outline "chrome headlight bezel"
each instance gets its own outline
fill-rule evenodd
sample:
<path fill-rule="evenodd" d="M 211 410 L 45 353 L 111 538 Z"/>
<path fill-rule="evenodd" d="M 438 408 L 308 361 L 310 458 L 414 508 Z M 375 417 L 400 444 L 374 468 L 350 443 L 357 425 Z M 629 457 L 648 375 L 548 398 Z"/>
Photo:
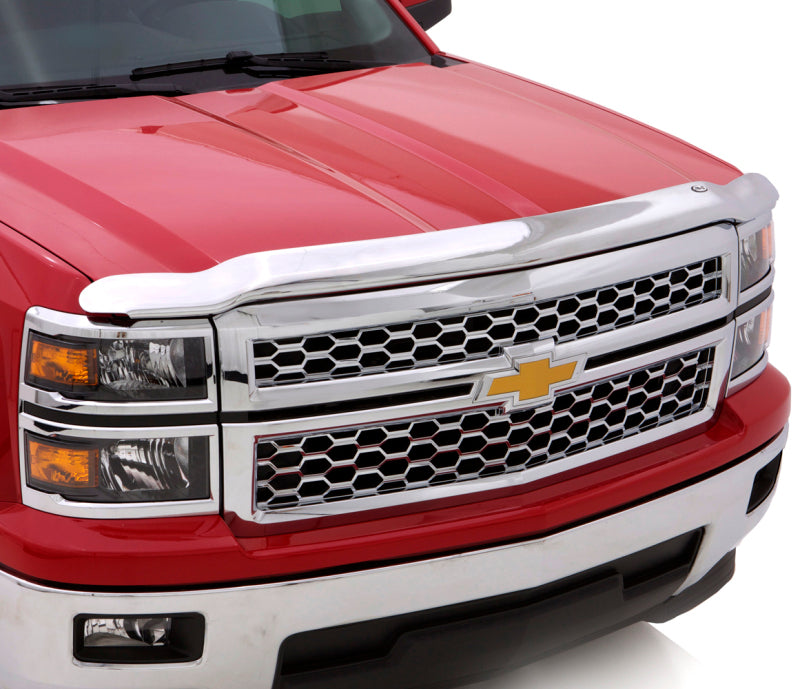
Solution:
<path fill-rule="evenodd" d="M 753 294 L 764 290 L 765 279 L 769 278 L 773 271 L 775 252 L 774 223 L 770 212 L 748 222 L 736 226 L 739 238 L 739 291 L 741 296 L 740 303 L 747 303 Z"/>
<path fill-rule="evenodd" d="M 774 295 L 771 291 L 767 297 L 755 306 L 736 318 L 731 362 L 730 377 L 727 391 L 728 395 L 735 393 L 757 378 L 766 368 L 768 361 L 768 348 L 771 336 L 771 323 Z"/>
<path fill-rule="evenodd" d="M 20 401 L 24 406 L 33 405 L 51 410 L 95 416 L 138 416 L 217 412 L 217 389 L 214 371 L 214 355 L 215 349 L 212 326 L 208 320 L 196 319 L 154 320 L 123 325 L 94 321 L 85 316 L 64 313 L 40 307 L 33 307 L 27 312 L 23 334 L 20 379 Z M 30 345 L 34 337 L 91 346 L 92 343 L 135 342 L 145 341 L 162 342 L 181 340 L 202 343 L 202 360 L 196 367 L 202 394 L 188 395 L 179 390 L 175 396 L 156 391 L 148 398 L 108 394 L 94 394 L 61 389 L 56 385 L 41 384 L 26 373 Z"/>
<path fill-rule="evenodd" d="M 196 501 L 210 499 L 209 468 L 209 438 L 202 436 L 169 436 L 128 439 L 116 437 L 79 438 L 71 441 L 59 435 L 46 436 L 27 431 L 24 435 L 27 485 L 42 492 L 57 493 L 66 500 L 99 504 Z"/>
<path fill-rule="evenodd" d="M 772 307 L 774 296 L 772 289 L 775 274 L 774 265 L 775 256 L 774 225 L 772 212 L 767 212 L 747 222 L 738 224 L 736 228 L 739 242 L 738 281 L 738 300 L 739 308 L 736 312 L 734 338 L 727 396 L 737 392 L 757 378 L 766 368 L 768 361 L 767 349 L 769 345 Z M 749 343 L 754 327 L 762 339 L 758 344 Z M 744 348 L 753 346 L 753 350 L 748 354 Z M 742 357 L 747 357 L 746 361 L 742 362 Z"/>
<path fill-rule="evenodd" d="M 203 319 L 180 319 L 119 323 L 91 320 L 86 316 L 64 313 L 34 306 L 27 311 L 23 333 L 19 382 L 19 464 L 23 504 L 40 510 L 67 516 L 102 519 L 123 518 L 142 518 L 219 513 L 220 471 L 217 384 L 215 372 L 215 344 L 212 323 Z M 88 394 L 73 394 L 71 389 L 47 389 L 26 375 L 29 344 L 34 336 L 52 340 L 90 346 L 94 343 L 193 340 L 201 344 L 202 358 L 198 367 L 202 372 L 202 395 L 190 395 L 191 399 L 163 399 L 163 394 L 147 399 L 125 397 L 94 399 Z M 114 496 L 113 491 L 84 491 L 50 485 L 31 479 L 28 458 L 27 438 L 29 434 L 57 444 L 102 448 L 119 441 L 132 445 L 181 438 L 190 439 L 188 457 L 199 473 L 188 472 L 200 480 L 196 490 L 176 491 L 170 494 L 154 492 Z M 127 469 L 163 472 L 170 468 L 149 466 L 134 467 L 134 457 L 128 457 Z M 204 450 L 194 451 L 202 441 Z"/>
<path fill-rule="evenodd" d="M 220 477 L 219 466 L 219 437 L 217 424 L 209 425 L 146 427 L 107 427 L 83 426 L 45 421 L 24 413 L 19 416 L 19 435 L 21 490 L 24 504 L 39 510 L 65 516 L 98 519 L 149 518 L 172 516 L 215 514 L 219 512 Z M 208 452 L 202 459 L 207 462 L 207 481 L 209 489 L 206 497 L 198 499 L 135 501 L 82 501 L 77 493 L 69 491 L 47 490 L 29 484 L 26 451 L 26 434 L 57 442 L 68 443 L 97 444 L 112 439 L 116 441 L 139 441 L 148 439 L 181 438 L 207 438 Z"/>

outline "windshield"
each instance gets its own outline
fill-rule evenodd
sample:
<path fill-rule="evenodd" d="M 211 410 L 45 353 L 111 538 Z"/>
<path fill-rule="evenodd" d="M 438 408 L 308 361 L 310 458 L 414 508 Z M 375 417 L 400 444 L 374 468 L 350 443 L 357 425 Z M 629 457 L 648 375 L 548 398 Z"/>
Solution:
<path fill-rule="evenodd" d="M 254 85 L 253 81 L 383 64 L 393 64 L 430 60 L 429 52 L 385 0 L 0 0 L 0 88 L 7 103 L 24 98 L 25 89 L 37 89 L 40 100 L 47 95 L 44 87 L 73 85 L 86 87 L 111 86 L 124 96 L 124 90 L 159 92 L 189 92 Z M 159 85 L 136 80 L 149 67 L 170 68 L 176 64 L 216 59 L 220 64 L 190 65 L 181 69 L 151 69 Z M 299 55 L 304 59 L 256 62 L 257 69 L 242 57 Z"/>

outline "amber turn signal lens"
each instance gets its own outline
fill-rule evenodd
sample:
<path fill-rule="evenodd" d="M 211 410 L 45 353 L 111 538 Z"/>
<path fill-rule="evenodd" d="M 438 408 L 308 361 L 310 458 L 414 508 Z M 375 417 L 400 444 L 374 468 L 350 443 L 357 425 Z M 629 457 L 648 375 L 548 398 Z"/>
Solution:
<path fill-rule="evenodd" d="M 98 473 L 99 449 L 84 447 L 69 447 L 58 444 L 52 444 L 42 439 L 32 437 L 26 434 L 27 458 L 29 482 L 43 489 L 84 488 L 95 488 L 98 483 Z"/>
<path fill-rule="evenodd" d="M 32 333 L 29 342 L 27 376 L 27 382 L 50 389 L 69 391 L 96 387 L 98 383 L 97 362 L 97 348 L 89 344 L 65 342 L 48 338 Z"/>

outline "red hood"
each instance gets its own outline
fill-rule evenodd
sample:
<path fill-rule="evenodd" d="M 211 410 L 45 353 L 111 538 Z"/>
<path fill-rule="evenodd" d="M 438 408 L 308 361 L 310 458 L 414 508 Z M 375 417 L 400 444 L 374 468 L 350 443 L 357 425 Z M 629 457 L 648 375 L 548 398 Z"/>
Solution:
<path fill-rule="evenodd" d="M 94 278 L 127 272 L 196 271 L 241 254 L 278 248 L 380 237 L 472 225 L 593 204 L 698 179 L 724 184 L 739 175 L 735 169 L 685 144 L 593 105 L 484 67 L 466 64 L 448 68 L 410 65 L 270 83 L 253 90 L 199 94 L 174 100 L 151 97 L 74 103 L 0 112 L 0 219 Z"/>

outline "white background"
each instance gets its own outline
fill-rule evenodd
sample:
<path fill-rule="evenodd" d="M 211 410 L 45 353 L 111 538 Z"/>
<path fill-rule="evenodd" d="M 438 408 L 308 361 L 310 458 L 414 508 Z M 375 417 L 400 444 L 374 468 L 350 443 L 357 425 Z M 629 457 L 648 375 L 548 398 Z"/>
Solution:
<path fill-rule="evenodd" d="M 800 235 L 797 224 L 800 208 L 798 71 L 800 67 L 797 4 L 788 0 L 662 0 L 453 0 L 454 14 L 429 32 L 441 49 L 521 75 L 614 109 L 689 141 L 745 170 L 768 175 L 783 196 L 777 211 L 778 271 L 771 360 L 800 388 L 800 342 L 795 325 L 800 297 Z M 800 546 L 797 492 L 800 479 L 794 436 L 785 455 L 779 491 L 766 518 L 739 548 L 736 577 L 723 591 L 696 610 L 660 627 L 640 625 L 527 670 L 516 680 L 521 687 L 662 688 L 738 687 L 776 689 L 800 687 L 797 658 L 800 653 Z"/>

